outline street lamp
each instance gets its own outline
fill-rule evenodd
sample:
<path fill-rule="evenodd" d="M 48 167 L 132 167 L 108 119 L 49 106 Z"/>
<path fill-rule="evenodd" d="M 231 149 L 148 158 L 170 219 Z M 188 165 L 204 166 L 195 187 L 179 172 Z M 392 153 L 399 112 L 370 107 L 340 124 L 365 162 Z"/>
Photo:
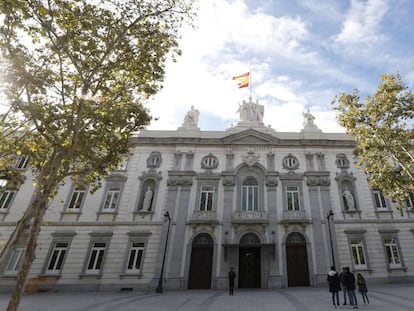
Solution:
<path fill-rule="evenodd" d="M 334 213 L 330 210 L 327 215 L 328 226 L 330 242 L 331 251 L 332 261 L 333 266 L 335 267 L 335 261 L 333 245 L 331 230 L 330 221 L 332 217 L 333 220 Z"/>
<path fill-rule="evenodd" d="M 163 291 L 163 285 L 162 287 L 163 278 L 165 263 L 166 255 L 168 244 L 169 234 L 170 228 L 171 218 L 168 211 L 164 214 L 165 221 L 169 220 L 168 221 L 168 223 L 167 232 L 165 244 L 163 257 L 161 270 L 157 288 L 156 289 L 156 293 L 162 293 Z"/>

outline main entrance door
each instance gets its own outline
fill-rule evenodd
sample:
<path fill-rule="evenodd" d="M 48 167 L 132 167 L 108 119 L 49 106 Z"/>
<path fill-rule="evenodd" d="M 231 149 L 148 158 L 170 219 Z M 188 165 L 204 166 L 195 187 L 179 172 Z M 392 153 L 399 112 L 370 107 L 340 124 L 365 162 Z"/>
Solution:
<path fill-rule="evenodd" d="M 213 254 L 213 241 L 210 235 L 203 233 L 195 237 L 193 241 L 192 248 L 190 264 L 188 287 L 190 289 L 210 289 L 211 287 L 212 264 Z"/>
<path fill-rule="evenodd" d="M 261 254 L 260 241 L 256 235 L 252 234 L 245 234 L 240 241 L 239 256 L 239 288 L 260 288 L 261 284 Z"/>
<path fill-rule="evenodd" d="M 297 232 L 289 234 L 286 240 L 286 257 L 287 263 L 288 285 L 289 287 L 300 286 L 309 286 L 309 278 L 308 261 L 306 245 L 306 241 L 303 235 Z"/>

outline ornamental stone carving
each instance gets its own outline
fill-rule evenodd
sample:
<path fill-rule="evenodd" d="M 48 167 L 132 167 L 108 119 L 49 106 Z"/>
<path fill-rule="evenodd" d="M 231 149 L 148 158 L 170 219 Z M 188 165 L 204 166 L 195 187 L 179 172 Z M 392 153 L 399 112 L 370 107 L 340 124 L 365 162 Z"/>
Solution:
<path fill-rule="evenodd" d="M 201 167 L 208 170 L 215 169 L 218 167 L 219 162 L 217 157 L 210 153 L 208 155 L 202 158 L 201 163 Z"/>
<path fill-rule="evenodd" d="M 223 177 L 223 181 L 222 179 L 223 186 L 231 187 L 235 186 L 235 176 L 233 175 L 226 175 L 224 176 Z"/>
<path fill-rule="evenodd" d="M 156 152 L 152 152 L 147 159 L 147 167 L 150 168 L 156 168 L 161 166 L 162 160 L 161 154 L 162 153 L 154 151 Z"/>
<path fill-rule="evenodd" d="M 341 169 L 341 170 L 345 170 L 349 168 L 349 161 L 346 155 L 344 154 L 337 154 L 335 164 L 336 162 L 337 167 Z"/>
<path fill-rule="evenodd" d="M 258 163 L 260 157 L 252 151 L 248 151 L 247 154 L 243 155 L 242 154 L 242 159 L 248 166 L 252 166 Z"/>

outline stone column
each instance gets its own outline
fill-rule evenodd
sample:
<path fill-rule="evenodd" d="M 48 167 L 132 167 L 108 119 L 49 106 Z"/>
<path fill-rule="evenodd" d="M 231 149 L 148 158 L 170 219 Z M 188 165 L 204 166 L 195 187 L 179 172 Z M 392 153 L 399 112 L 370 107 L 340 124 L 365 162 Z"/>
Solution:
<path fill-rule="evenodd" d="M 325 211 L 326 204 L 330 202 L 321 202 L 319 196 L 323 180 L 327 180 L 329 186 L 329 179 L 325 176 L 321 176 L 320 173 L 315 173 L 307 177 L 307 183 L 309 191 L 310 209 L 314 244 L 313 242 L 313 248 L 315 256 L 315 269 L 314 273 L 315 279 L 315 285 L 326 283 L 326 272 L 329 267 L 329 262 L 326 251 L 330 246 L 328 241 L 324 238 L 324 231 L 326 228 L 323 224 L 326 217 L 325 213 L 321 214 L 321 205 L 322 207 L 322 211 Z M 325 186 L 324 192 L 329 195 L 329 187 Z M 325 240 L 325 244 L 321 242 Z"/>
<path fill-rule="evenodd" d="M 184 175 L 180 174 L 178 183 L 179 187 L 178 202 L 174 212 L 170 212 L 172 219 L 172 227 L 170 233 L 170 240 L 169 245 L 170 254 L 167 269 L 167 287 L 171 289 L 183 289 L 184 284 L 183 275 L 181 268 L 182 262 L 184 259 L 185 248 L 187 244 L 185 241 L 186 224 L 189 207 L 190 194 L 192 183 L 192 176 Z"/>
<path fill-rule="evenodd" d="M 162 262 L 165 249 L 165 245 L 168 226 L 168 221 L 164 222 L 164 214 L 167 210 L 169 213 L 171 218 L 173 219 L 175 208 L 176 201 L 178 193 L 178 178 L 170 177 L 167 181 L 167 192 L 166 194 L 167 198 L 166 211 L 161 213 L 161 221 L 163 222 L 160 228 L 160 237 L 159 241 L 160 241 L 154 278 L 152 284 L 154 288 L 157 286 L 161 270 Z M 173 221 L 172 219 L 170 228 L 169 243 L 171 240 L 173 225 Z M 166 251 L 167 251 L 167 256 L 171 248 L 169 246 Z M 164 276 L 166 276 L 166 272 L 164 269 Z M 166 257 L 166 262 L 168 262 L 168 257 Z M 170 242 L 168 246 L 172 245 Z"/>
<path fill-rule="evenodd" d="M 268 218 L 269 224 L 268 229 L 269 243 L 275 243 L 275 246 L 272 248 L 267 248 L 267 262 L 266 262 L 268 269 L 268 280 L 267 284 L 268 288 L 272 288 L 277 286 L 280 275 L 279 266 L 277 263 L 278 255 L 279 251 L 277 247 L 278 236 L 277 231 L 278 218 L 277 215 L 277 173 L 266 174 L 266 181 L 265 181 L 267 193 L 267 200 Z"/>
<path fill-rule="evenodd" d="M 226 172 L 228 173 L 223 173 L 223 207 L 221 223 L 222 223 L 222 235 L 221 240 L 223 244 L 232 243 L 232 217 L 234 201 L 233 200 L 235 188 L 235 175 L 232 173 Z M 227 274 L 230 268 L 230 266 L 237 258 L 234 257 L 235 250 L 231 248 L 222 248 L 222 256 L 220 262 L 221 269 L 220 270 L 220 275 L 218 278 L 218 288 L 225 288 L 227 285 Z M 221 244 L 220 247 L 224 247 Z"/>

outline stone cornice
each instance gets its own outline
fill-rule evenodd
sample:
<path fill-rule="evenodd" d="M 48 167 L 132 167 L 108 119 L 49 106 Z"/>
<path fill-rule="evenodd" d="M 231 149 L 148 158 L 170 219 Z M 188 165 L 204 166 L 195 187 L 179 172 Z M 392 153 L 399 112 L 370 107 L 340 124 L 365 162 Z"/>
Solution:
<path fill-rule="evenodd" d="M 135 137 L 131 139 L 132 145 L 161 145 L 165 146 L 182 145 L 191 145 L 212 146 L 217 145 L 221 147 L 230 147 L 235 145 L 242 146 L 267 146 L 290 147 L 303 147 L 307 146 L 318 147 L 353 148 L 356 146 L 356 142 L 351 140 L 315 139 L 283 139 L 272 141 L 255 141 L 257 142 L 249 141 L 224 141 L 223 139 L 215 138 L 193 138 L 161 137 Z"/>

